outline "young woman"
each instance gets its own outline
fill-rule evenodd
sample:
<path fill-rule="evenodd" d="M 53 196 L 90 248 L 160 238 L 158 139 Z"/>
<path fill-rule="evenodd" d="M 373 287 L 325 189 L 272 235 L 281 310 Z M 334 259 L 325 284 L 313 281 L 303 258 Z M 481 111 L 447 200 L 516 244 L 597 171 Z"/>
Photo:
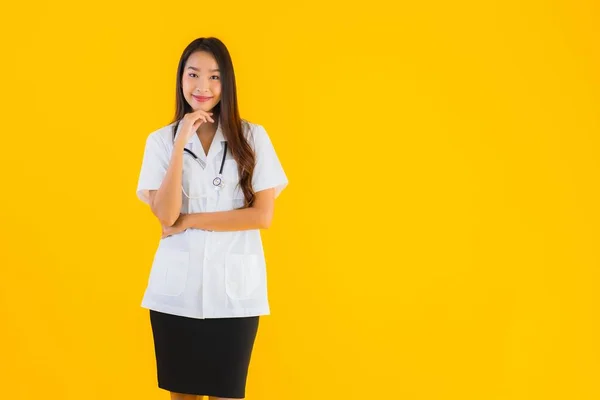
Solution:
<path fill-rule="evenodd" d="M 212 399 L 244 399 L 247 374 L 260 316 L 269 314 L 265 259 L 259 230 L 270 227 L 274 209 L 274 200 L 287 185 L 288 181 L 271 141 L 263 126 L 242 120 L 239 115 L 233 66 L 228 50 L 217 38 L 198 38 L 185 48 L 178 64 L 176 92 L 176 110 L 173 122 L 149 134 L 147 138 L 136 195 L 148 204 L 162 226 L 162 237 L 157 247 L 141 306 L 149 310 L 156 357 L 158 387 L 170 391 L 172 400 L 202 399 L 205 395 Z"/>

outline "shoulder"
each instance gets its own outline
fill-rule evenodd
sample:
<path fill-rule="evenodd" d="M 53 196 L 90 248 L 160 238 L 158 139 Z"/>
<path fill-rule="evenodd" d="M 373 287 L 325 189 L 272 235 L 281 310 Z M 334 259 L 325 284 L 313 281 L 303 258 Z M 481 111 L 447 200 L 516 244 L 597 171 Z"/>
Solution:
<path fill-rule="evenodd" d="M 147 145 L 158 146 L 166 150 L 172 147 L 173 143 L 173 127 L 177 125 L 177 121 L 156 129 L 147 135 L 146 140 Z"/>
<path fill-rule="evenodd" d="M 259 146 L 268 136 L 267 132 L 263 125 L 246 120 L 242 119 L 242 123 L 243 131 L 247 139 L 251 146 L 256 147 L 257 143 Z"/>

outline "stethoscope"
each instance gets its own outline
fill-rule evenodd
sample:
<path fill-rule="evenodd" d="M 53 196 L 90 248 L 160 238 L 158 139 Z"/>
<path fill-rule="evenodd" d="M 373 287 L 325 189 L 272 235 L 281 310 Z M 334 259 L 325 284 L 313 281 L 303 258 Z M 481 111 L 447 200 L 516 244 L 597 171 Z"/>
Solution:
<path fill-rule="evenodd" d="M 223 172 L 224 164 L 226 159 L 227 151 L 227 145 L 228 147 L 227 141 L 224 141 L 223 144 L 224 145 L 223 150 L 223 154 L 221 163 L 219 171 L 217 175 L 212 182 L 214 189 L 218 191 L 224 187 Z M 198 162 L 200 166 L 204 169 L 206 165 L 193 151 L 187 148 L 183 149 L 188 153 Z M 189 199 L 191 197 L 186 194 L 184 189 L 184 192 Z"/>

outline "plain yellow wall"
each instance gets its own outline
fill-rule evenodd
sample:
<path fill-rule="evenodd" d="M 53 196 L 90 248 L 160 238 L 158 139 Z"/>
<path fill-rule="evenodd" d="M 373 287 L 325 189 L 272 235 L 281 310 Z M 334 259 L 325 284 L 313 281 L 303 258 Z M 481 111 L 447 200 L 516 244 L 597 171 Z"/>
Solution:
<path fill-rule="evenodd" d="M 600 97 L 599 7 L 594 1 L 412 1 L 393 6 L 390 0 L 351 3 L 316 1 L 172 2 L 20 2 L 2 7 L 2 96 L 0 162 L 1 172 L 0 399 L 168 399 L 168 393 L 156 387 L 153 346 L 148 311 L 139 307 L 161 227 L 134 194 L 146 136 L 173 117 L 176 64 L 184 47 L 197 36 L 217 36 L 225 42 L 233 57 L 242 116 L 267 128 L 291 183 L 277 201 L 274 224 L 264 235 L 272 315 L 261 320 L 247 386 L 247 400 L 362 399 L 453 400 L 600 399 L 599 294 L 598 108 Z"/>

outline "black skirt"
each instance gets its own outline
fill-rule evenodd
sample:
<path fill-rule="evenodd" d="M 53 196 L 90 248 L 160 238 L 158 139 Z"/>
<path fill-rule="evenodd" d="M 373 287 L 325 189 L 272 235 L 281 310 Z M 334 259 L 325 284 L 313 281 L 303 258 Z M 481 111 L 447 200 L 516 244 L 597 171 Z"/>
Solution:
<path fill-rule="evenodd" d="M 259 316 L 246 317 L 197 319 L 158 312 L 150 309 L 150 317 L 153 334 L 156 360 L 158 387 L 173 392 L 219 397 L 244 398 L 249 365 L 259 322 Z"/>

